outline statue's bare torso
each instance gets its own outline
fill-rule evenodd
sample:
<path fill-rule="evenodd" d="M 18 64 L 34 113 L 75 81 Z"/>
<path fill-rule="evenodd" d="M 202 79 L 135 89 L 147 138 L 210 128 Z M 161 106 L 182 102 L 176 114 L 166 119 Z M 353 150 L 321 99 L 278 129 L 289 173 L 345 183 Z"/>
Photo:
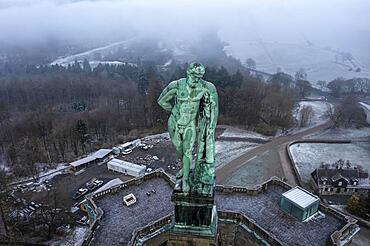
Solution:
<path fill-rule="evenodd" d="M 192 154 L 197 132 L 201 132 L 198 137 L 198 143 L 197 160 L 195 169 L 196 175 L 200 175 L 203 179 L 199 178 L 197 179 L 206 182 L 209 191 L 214 175 L 214 132 L 217 122 L 218 111 L 217 92 L 213 84 L 201 79 L 204 72 L 204 67 L 201 75 L 195 73 L 189 72 L 187 78 L 185 78 L 170 82 L 162 92 L 158 100 L 160 106 L 171 113 L 168 122 L 168 129 L 172 142 L 174 145 L 177 153 L 182 162 L 182 169 L 176 174 L 177 178 L 182 178 L 182 189 L 184 193 L 190 192 L 189 175 L 193 159 Z M 200 162 L 204 163 L 205 169 L 199 167 Z M 197 71 L 198 67 L 194 64 L 194 70 Z M 199 170 L 204 170 L 201 176 Z"/>

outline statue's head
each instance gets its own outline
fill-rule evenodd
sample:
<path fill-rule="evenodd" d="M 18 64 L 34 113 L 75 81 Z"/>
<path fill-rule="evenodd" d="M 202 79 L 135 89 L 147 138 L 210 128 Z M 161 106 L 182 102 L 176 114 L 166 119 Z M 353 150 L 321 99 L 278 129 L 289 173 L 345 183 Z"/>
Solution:
<path fill-rule="evenodd" d="M 187 69 L 187 76 L 191 78 L 191 83 L 198 83 L 201 79 L 203 76 L 205 72 L 205 69 L 203 65 L 199 63 L 195 62 L 193 63 L 191 63 Z"/>

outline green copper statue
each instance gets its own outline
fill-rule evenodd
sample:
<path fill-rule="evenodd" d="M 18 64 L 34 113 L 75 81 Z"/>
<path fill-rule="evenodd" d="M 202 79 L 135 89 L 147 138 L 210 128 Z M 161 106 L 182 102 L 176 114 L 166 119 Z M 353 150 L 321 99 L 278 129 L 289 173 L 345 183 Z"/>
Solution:
<path fill-rule="evenodd" d="M 183 78 L 172 82 L 165 88 L 158 99 L 158 103 L 164 109 L 171 112 L 168 122 L 168 129 L 172 142 L 175 146 L 178 157 L 182 160 L 182 169 L 175 175 L 178 179 L 182 178 L 182 192 L 186 194 L 190 192 L 207 195 L 211 194 L 214 182 L 215 166 L 215 139 L 214 135 L 218 116 L 218 97 L 216 89 L 212 83 L 202 80 L 205 70 L 204 66 L 198 63 L 191 63 L 187 70 L 187 78 Z M 198 139 L 197 144 L 197 152 L 194 169 L 191 170 L 193 158 L 192 153 L 196 138 Z M 174 105 L 171 103 L 174 98 Z"/>

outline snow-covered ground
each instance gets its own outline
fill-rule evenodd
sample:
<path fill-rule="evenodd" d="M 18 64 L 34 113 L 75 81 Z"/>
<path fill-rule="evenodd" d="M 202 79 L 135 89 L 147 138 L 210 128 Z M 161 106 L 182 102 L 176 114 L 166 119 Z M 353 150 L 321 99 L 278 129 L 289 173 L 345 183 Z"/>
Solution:
<path fill-rule="evenodd" d="M 269 140 L 270 138 L 255 132 L 228 126 L 221 126 L 227 129 L 221 134 L 216 141 L 215 152 L 216 150 L 216 166 L 221 166 L 240 156 L 242 154 L 255 148 L 264 142 Z"/>
<path fill-rule="evenodd" d="M 58 175 L 62 174 L 65 170 L 69 169 L 69 165 L 66 163 L 60 163 L 54 168 L 39 172 L 38 177 L 39 177 L 39 181 L 40 183 L 44 181 L 49 180 Z M 34 180 L 35 179 L 31 176 L 26 177 L 18 178 L 17 178 L 15 182 L 13 182 L 13 184 L 16 183 L 27 182 L 25 181 L 33 182 Z"/>
<path fill-rule="evenodd" d="M 304 182 L 308 182 L 310 179 L 310 173 L 315 169 L 320 166 L 321 162 L 328 163 L 333 163 L 339 159 L 348 160 L 354 165 L 361 165 L 366 169 L 370 171 L 370 142 L 356 142 L 358 143 L 342 144 L 312 143 L 298 143 L 291 146 L 290 149 L 293 159 L 301 177 Z"/>
<path fill-rule="evenodd" d="M 6 159 L 5 161 L 5 156 L 2 154 L 0 154 L 0 170 L 2 170 L 6 172 L 9 172 L 10 170 L 10 168 L 7 164 Z"/>
<path fill-rule="evenodd" d="M 160 141 L 169 140 L 170 138 L 168 131 L 163 133 L 152 135 L 147 136 L 143 138 L 142 137 L 142 141 Z"/>
<path fill-rule="evenodd" d="M 52 179 L 54 177 L 62 173 L 63 171 L 64 170 L 69 168 L 69 165 L 66 163 L 61 163 L 57 165 L 57 167 L 39 173 L 39 178 L 40 176 L 39 182 L 41 182 Z"/>
<path fill-rule="evenodd" d="M 313 111 L 313 115 L 310 119 L 308 123 L 307 127 L 311 127 L 319 125 L 325 123 L 328 119 L 328 117 L 326 113 L 329 108 L 333 105 L 329 103 L 324 101 L 301 101 L 298 103 L 298 107 L 295 108 L 293 114 L 296 120 L 299 121 L 301 111 L 304 106 L 308 106 L 312 107 Z"/>
<path fill-rule="evenodd" d="M 82 245 L 84 238 L 85 235 L 88 229 L 88 227 L 83 227 L 77 226 L 71 233 L 71 234 L 61 240 L 59 240 L 53 241 L 48 243 L 48 245 L 55 246 L 63 245 L 66 246 L 71 246 Z"/>
<path fill-rule="evenodd" d="M 247 142 L 223 141 L 216 141 L 215 152 L 216 150 L 215 162 L 217 167 L 222 166 L 226 164 L 232 160 L 238 157 L 244 153 L 244 152 L 249 151 L 254 148 L 258 146 L 259 144 Z"/>
<path fill-rule="evenodd" d="M 243 61 L 249 58 L 253 58 L 256 62 L 258 70 L 270 73 L 276 73 L 278 68 L 287 73 L 294 75 L 300 68 L 304 68 L 308 74 L 308 79 L 315 87 L 320 88 L 315 83 L 320 80 L 330 81 L 338 77 L 350 78 L 357 77 L 365 77 L 370 78 L 370 68 L 365 64 L 361 64 L 356 57 L 351 61 L 344 59 L 343 54 L 339 51 L 328 48 L 324 48 L 313 45 L 302 44 L 256 41 L 241 41 L 239 42 L 230 42 L 230 46 L 225 47 L 225 51 L 229 54 Z M 361 68 L 361 72 L 355 72 L 356 68 Z"/>
<path fill-rule="evenodd" d="M 322 132 L 316 133 L 311 135 L 306 138 L 310 139 L 315 139 L 319 138 L 321 139 L 325 139 L 350 140 L 356 138 L 370 137 L 370 127 L 366 127 L 357 129 L 349 128 L 342 128 L 328 129 Z"/>
<path fill-rule="evenodd" d="M 54 65 L 56 64 L 63 65 L 67 65 L 70 63 L 74 62 L 75 60 L 80 61 L 85 59 L 92 60 L 94 60 L 90 58 L 93 58 L 95 54 L 99 53 L 99 56 L 103 56 L 106 54 L 111 54 L 120 49 L 123 49 L 127 47 L 127 45 L 137 40 L 137 38 L 133 38 L 125 41 L 117 42 L 101 47 L 100 47 L 83 52 L 76 54 L 64 57 L 61 57 L 52 62 L 50 65 Z"/>
<path fill-rule="evenodd" d="M 259 134 L 255 132 L 249 131 L 227 126 L 222 126 L 225 130 L 219 137 L 216 141 L 215 146 L 215 150 L 216 154 L 215 159 L 216 166 L 221 166 L 225 164 L 238 157 L 245 152 L 250 150 L 260 145 L 261 142 L 268 141 L 269 137 Z M 148 136 L 142 139 L 142 141 L 170 141 L 170 137 L 167 131 L 166 133 L 157 134 Z"/>
<path fill-rule="evenodd" d="M 258 139 L 267 140 L 270 138 L 268 137 L 263 135 L 252 131 L 243 130 L 238 128 L 231 127 L 227 127 L 224 132 L 219 136 L 221 137 L 225 137 L 238 138 L 242 138 L 249 139 L 247 138 Z"/>

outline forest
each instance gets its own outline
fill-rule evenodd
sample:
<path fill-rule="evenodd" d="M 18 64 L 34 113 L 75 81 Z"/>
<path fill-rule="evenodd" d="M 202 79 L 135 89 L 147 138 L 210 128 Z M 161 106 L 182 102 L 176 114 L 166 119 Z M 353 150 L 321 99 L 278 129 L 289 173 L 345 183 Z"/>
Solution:
<path fill-rule="evenodd" d="M 28 66 L 13 68 L 9 65 L 3 67 L 0 82 L 0 148 L 3 158 L 15 176 L 37 175 L 39 163 L 47 163 L 52 166 L 57 163 L 68 162 L 102 147 L 108 147 L 150 133 L 165 131 L 167 115 L 157 104 L 157 99 L 163 87 L 171 81 L 185 76 L 186 63 L 174 63 L 167 67 L 159 66 L 149 62 L 143 62 L 138 65 L 127 64 L 121 65 L 98 64 L 93 70 L 86 59 L 83 63 L 76 62 L 67 66 Z M 266 134 L 274 134 L 277 129 L 289 127 L 293 124 L 292 111 L 295 102 L 301 90 L 292 76 L 282 73 L 274 74 L 267 82 L 244 71 L 229 72 L 226 68 L 211 66 L 206 68 L 205 79 L 214 83 L 218 89 L 220 110 L 219 124 L 227 124 L 240 126 Z"/>

